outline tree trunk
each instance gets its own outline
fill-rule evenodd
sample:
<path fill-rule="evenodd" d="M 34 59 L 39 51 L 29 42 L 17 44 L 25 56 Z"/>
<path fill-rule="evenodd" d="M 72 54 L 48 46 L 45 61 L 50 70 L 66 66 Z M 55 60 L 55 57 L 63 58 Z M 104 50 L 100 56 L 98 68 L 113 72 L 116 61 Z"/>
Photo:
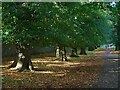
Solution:
<path fill-rule="evenodd" d="M 16 47 L 16 52 L 14 56 L 13 57 L 14 62 L 9 66 L 8 65 L 8 69 L 16 67 L 18 60 L 18 52 L 17 45 L 15 45 Z"/>
<path fill-rule="evenodd" d="M 117 41 L 115 47 L 115 51 L 116 51 L 120 50 L 120 41 Z M 119 40 L 120 40 L 120 39 L 119 38 Z"/>
<path fill-rule="evenodd" d="M 77 50 L 77 48 L 72 48 L 72 51 L 70 57 L 78 57 Z"/>
<path fill-rule="evenodd" d="M 120 50 L 120 19 L 118 19 L 117 32 L 117 37 L 116 42 L 116 46 L 115 50 Z"/>
<path fill-rule="evenodd" d="M 95 50 L 95 47 L 88 47 L 88 51 L 92 51 Z"/>
<path fill-rule="evenodd" d="M 18 61 L 18 57 L 17 59 L 15 58 L 14 57 L 14 62 L 9 66 L 7 67 L 8 69 L 16 67 Z"/>
<path fill-rule="evenodd" d="M 120 2 L 118 2 L 118 12 L 117 16 L 118 14 L 117 18 L 118 16 L 117 25 L 117 37 L 118 37 L 116 41 L 117 41 L 116 44 L 116 50 L 120 50 Z"/>
<path fill-rule="evenodd" d="M 60 49 L 58 45 L 56 48 L 56 58 L 59 59 L 60 59 Z"/>
<path fill-rule="evenodd" d="M 97 47 L 96 45 L 94 49 L 97 49 Z"/>
<path fill-rule="evenodd" d="M 15 68 L 13 68 L 23 72 L 22 71 L 26 69 L 26 70 L 30 70 L 33 71 L 33 66 L 31 61 L 30 49 L 28 45 L 17 45 L 17 51 L 18 51 L 18 60 L 16 60 L 14 61 L 13 66 L 15 66 Z M 14 63 L 15 63 L 15 64 Z M 12 65 L 11 66 L 12 66 Z M 16 66 L 15 66 L 16 65 Z"/>
<path fill-rule="evenodd" d="M 85 48 L 81 48 L 80 56 L 81 55 L 87 55 L 86 50 Z"/>
<path fill-rule="evenodd" d="M 67 61 L 66 51 L 65 47 L 61 47 L 61 49 L 62 61 Z"/>
<path fill-rule="evenodd" d="M 97 45 L 97 48 L 101 47 L 99 46 L 101 45 Z"/>

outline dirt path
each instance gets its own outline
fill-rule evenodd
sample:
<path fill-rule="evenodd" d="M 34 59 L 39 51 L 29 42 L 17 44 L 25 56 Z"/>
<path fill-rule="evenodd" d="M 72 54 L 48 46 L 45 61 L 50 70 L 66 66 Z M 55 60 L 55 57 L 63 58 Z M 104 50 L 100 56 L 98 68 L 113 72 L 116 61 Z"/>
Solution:
<path fill-rule="evenodd" d="M 118 76 L 120 72 L 120 68 L 118 64 L 119 61 L 118 54 L 111 54 L 109 50 L 107 50 L 103 55 L 104 58 L 103 63 L 104 61 L 103 70 L 101 74 L 98 79 L 98 83 L 94 85 L 96 89 L 97 88 L 118 88 L 119 87 L 118 83 L 119 81 L 118 80 Z"/>

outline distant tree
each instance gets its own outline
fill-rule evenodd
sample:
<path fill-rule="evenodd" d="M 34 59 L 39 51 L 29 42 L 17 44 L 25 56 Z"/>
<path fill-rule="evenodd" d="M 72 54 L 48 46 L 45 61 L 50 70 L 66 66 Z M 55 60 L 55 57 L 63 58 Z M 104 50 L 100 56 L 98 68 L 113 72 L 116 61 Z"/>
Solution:
<path fill-rule="evenodd" d="M 111 16 L 111 20 L 113 24 L 112 35 L 110 36 L 112 36 L 111 40 L 113 40 L 111 42 L 115 44 L 116 48 L 115 50 L 120 50 L 120 29 L 119 31 L 120 27 L 120 24 L 119 26 L 120 20 L 120 15 L 119 17 L 120 11 L 120 2 L 111 2 L 107 4 L 107 8 L 109 12 L 108 12 Z"/>
<path fill-rule="evenodd" d="M 117 15 L 117 39 L 116 46 L 116 50 L 120 50 L 120 0 L 117 5 L 117 12 L 118 10 Z"/>

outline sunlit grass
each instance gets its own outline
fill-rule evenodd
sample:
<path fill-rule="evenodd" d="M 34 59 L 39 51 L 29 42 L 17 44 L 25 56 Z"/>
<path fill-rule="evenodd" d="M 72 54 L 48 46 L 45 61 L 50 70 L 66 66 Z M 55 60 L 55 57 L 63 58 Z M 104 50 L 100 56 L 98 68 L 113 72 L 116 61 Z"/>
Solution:
<path fill-rule="evenodd" d="M 84 59 L 84 57 L 73 57 L 69 60 L 72 61 L 83 61 Z"/>
<path fill-rule="evenodd" d="M 91 55 L 95 54 L 95 51 L 86 51 L 87 55 Z"/>

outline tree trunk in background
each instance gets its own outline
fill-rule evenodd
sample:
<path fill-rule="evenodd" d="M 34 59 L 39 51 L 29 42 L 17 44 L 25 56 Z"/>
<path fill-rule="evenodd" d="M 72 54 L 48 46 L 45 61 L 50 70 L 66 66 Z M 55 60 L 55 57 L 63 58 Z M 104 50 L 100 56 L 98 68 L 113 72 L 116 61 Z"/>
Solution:
<path fill-rule="evenodd" d="M 32 71 L 33 70 L 33 66 L 31 60 L 30 47 L 31 46 L 25 45 L 17 45 L 18 59 L 14 61 L 15 62 L 11 65 L 12 67 L 15 66 L 15 70 L 16 69 L 20 71 L 22 71 L 26 69 L 27 70 L 31 70 Z"/>
<path fill-rule="evenodd" d="M 56 48 L 56 58 L 59 59 L 60 59 L 60 49 L 58 45 Z"/>
<path fill-rule="evenodd" d="M 120 30 L 117 30 L 118 38 L 116 39 L 118 39 L 116 43 L 116 49 L 114 50 L 120 50 Z"/>
<path fill-rule="evenodd" d="M 118 16 L 117 27 L 117 37 L 118 37 L 116 41 L 117 41 L 116 44 L 116 50 L 120 50 L 120 2 L 118 2 L 118 12 L 117 16 L 118 14 L 117 18 Z"/>
<path fill-rule="evenodd" d="M 88 47 L 88 51 L 92 51 L 96 48 L 93 47 Z"/>
<path fill-rule="evenodd" d="M 94 49 L 97 49 L 97 47 L 96 45 Z"/>
<path fill-rule="evenodd" d="M 101 46 L 99 45 L 97 45 L 97 48 Z"/>
<path fill-rule="evenodd" d="M 87 55 L 86 50 L 86 48 L 81 48 L 80 56 L 81 55 Z"/>
<path fill-rule="evenodd" d="M 70 57 L 79 57 L 77 53 L 77 48 L 72 48 L 72 51 Z"/>
<path fill-rule="evenodd" d="M 66 51 L 65 47 L 61 47 L 61 51 L 60 49 L 62 57 L 62 61 L 67 61 Z"/>
<path fill-rule="evenodd" d="M 120 50 L 120 2 L 118 2 L 118 18 L 117 29 L 118 41 L 117 46 L 118 44 L 117 48 L 118 46 L 118 50 Z"/>
<path fill-rule="evenodd" d="M 16 67 L 18 61 L 18 57 L 15 57 L 18 55 L 15 55 L 14 60 L 14 61 L 9 67 L 8 65 L 8 69 Z"/>
<path fill-rule="evenodd" d="M 118 42 L 116 42 L 115 49 L 115 51 L 119 50 L 119 46 Z"/>
<path fill-rule="evenodd" d="M 9 66 L 7 67 L 8 69 L 16 67 L 18 60 L 18 54 L 17 49 L 17 45 L 14 46 L 16 46 L 16 50 L 15 54 L 13 58 L 14 62 Z"/>
<path fill-rule="evenodd" d="M 92 47 L 88 47 L 88 51 L 92 51 L 98 48 L 96 47 L 98 46 L 90 46 Z"/>

